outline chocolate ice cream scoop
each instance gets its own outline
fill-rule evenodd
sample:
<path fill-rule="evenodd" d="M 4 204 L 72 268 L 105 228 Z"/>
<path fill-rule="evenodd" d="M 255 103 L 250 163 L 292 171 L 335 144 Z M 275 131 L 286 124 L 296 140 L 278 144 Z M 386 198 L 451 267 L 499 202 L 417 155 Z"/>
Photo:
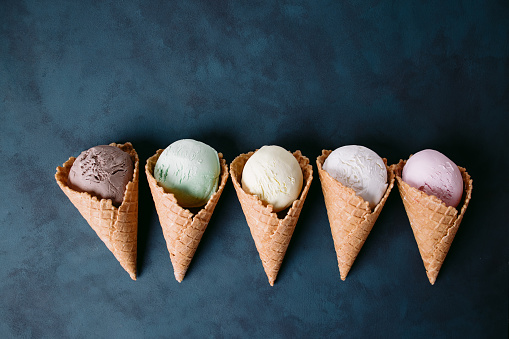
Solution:
<path fill-rule="evenodd" d="M 93 147 L 81 153 L 78 158 L 74 161 L 69 173 L 68 182 L 69 187 L 77 191 L 86 192 L 101 199 L 111 199 L 114 206 L 119 206 L 122 202 L 126 185 L 133 177 L 133 163 L 129 154 L 114 146 L 102 145 Z"/>

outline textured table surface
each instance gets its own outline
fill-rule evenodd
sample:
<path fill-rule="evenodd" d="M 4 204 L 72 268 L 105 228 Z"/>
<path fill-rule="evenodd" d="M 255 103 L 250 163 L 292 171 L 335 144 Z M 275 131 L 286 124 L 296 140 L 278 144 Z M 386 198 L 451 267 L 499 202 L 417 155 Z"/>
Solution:
<path fill-rule="evenodd" d="M 507 338 L 508 308 L 507 157 L 507 131 L 509 127 L 509 6 L 506 1 L 434 1 L 414 3 L 406 1 L 295 1 L 245 3 L 238 1 L 1 1 L 0 11 L 0 338 L 71 338 L 214 337 L 289 338 L 330 337 Z M 133 282 L 55 183 L 55 168 L 85 149 L 100 144 L 130 141 L 138 152 L 142 166 L 156 150 L 184 137 L 204 141 L 223 154 L 229 164 L 237 155 L 273 143 L 293 151 L 300 149 L 314 164 L 314 180 L 274 287 L 269 285 L 230 179 L 182 284 L 174 279 L 171 264 L 145 175 L 140 175 L 138 280 Z M 394 163 L 424 148 L 438 149 L 470 173 L 474 181 L 473 198 L 434 287 L 429 284 L 401 199 L 394 189 L 345 282 L 341 281 L 315 162 L 321 151 L 348 144 L 363 144 Z"/>

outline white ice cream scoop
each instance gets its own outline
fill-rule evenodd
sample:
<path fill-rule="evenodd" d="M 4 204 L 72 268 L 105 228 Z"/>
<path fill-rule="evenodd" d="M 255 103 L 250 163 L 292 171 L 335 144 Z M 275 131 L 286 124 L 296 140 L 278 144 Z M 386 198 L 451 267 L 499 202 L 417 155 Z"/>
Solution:
<path fill-rule="evenodd" d="M 299 196 L 303 183 L 303 175 L 299 164 L 295 157 L 288 151 L 279 146 L 263 146 L 250 157 L 246 163 L 243 170 L 241 179 L 242 187 L 247 193 L 256 195 L 264 202 L 273 206 L 275 212 L 281 211 L 292 204 Z"/>
<path fill-rule="evenodd" d="M 322 168 L 336 180 L 345 186 L 353 189 L 357 195 L 368 201 L 370 208 L 373 209 L 379 202 L 383 196 L 387 188 L 387 170 L 384 161 L 373 151 L 363 146 L 353 145 L 348 145 L 336 149 L 327 157 Z"/>

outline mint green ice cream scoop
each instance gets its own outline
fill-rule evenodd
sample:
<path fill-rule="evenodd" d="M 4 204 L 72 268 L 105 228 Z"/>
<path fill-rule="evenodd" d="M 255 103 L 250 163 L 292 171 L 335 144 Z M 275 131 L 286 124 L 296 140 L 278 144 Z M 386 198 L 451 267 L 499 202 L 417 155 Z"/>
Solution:
<path fill-rule="evenodd" d="M 201 142 L 190 139 L 183 139 L 175 142 L 168 146 L 161 154 L 154 168 L 154 176 L 159 185 L 163 187 L 166 192 L 174 194 L 180 206 L 185 207 L 199 207 L 207 203 L 210 198 L 217 190 L 220 173 L 220 166 L 218 154 L 213 148 Z"/>

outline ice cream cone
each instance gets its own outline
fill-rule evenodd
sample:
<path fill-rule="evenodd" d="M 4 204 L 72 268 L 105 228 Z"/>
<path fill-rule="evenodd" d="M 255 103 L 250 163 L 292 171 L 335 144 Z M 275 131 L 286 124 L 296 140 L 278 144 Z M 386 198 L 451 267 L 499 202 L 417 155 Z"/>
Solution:
<path fill-rule="evenodd" d="M 228 167 L 220 152 L 218 154 L 221 166 L 221 174 L 219 186 L 217 190 L 211 197 L 205 206 L 203 207 L 195 214 L 179 205 L 174 195 L 170 193 L 166 193 L 163 188 L 159 186 L 153 175 L 155 166 L 159 157 L 164 150 L 160 149 L 156 154 L 148 159 L 145 168 L 147 178 L 163 232 L 174 270 L 175 279 L 180 283 L 184 279 L 185 275 L 215 208 L 227 181 L 228 177 Z"/>
<path fill-rule="evenodd" d="M 133 280 L 136 280 L 137 246 L 138 220 L 138 193 L 139 171 L 139 157 L 130 142 L 123 144 L 117 144 L 113 143 L 109 145 L 118 147 L 130 155 L 134 165 L 134 171 L 132 180 L 127 184 L 123 200 L 119 207 L 113 206 L 111 199 L 99 199 L 86 192 L 79 192 L 72 189 L 67 185 L 67 181 L 70 170 L 76 158 L 71 157 L 64 163 L 62 167 L 58 166 L 55 176 L 57 183 L 70 200 L 117 259 Z"/>
<path fill-rule="evenodd" d="M 464 168 L 458 166 L 463 178 L 464 186 L 464 193 L 459 214 L 457 209 L 451 206 L 447 207 L 442 201 L 433 195 L 429 195 L 415 188 L 410 186 L 402 180 L 401 174 L 406 161 L 401 159 L 399 163 L 391 166 L 396 176 L 397 185 L 419 249 L 426 271 L 429 280 L 432 285 L 435 283 L 436 279 L 465 213 L 471 198 L 472 186 L 472 181 L 469 175 Z"/>
<path fill-rule="evenodd" d="M 337 256 L 339 270 L 341 279 L 344 280 L 349 272 L 357 256 L 366 240 L 382 209 L 394 185 L 394 174 L 388 166 L 385 157 L 383 160 L 387 167 L 388 181 L 388 186 L 385 193 L 372 212 L 369 206 L 369 203 L 356 194 L 354 190 L 343 185 L 338 181 L 331 177 L 322 167 L 325 160 L 330 154 L 331 150 L 322 150 L 322 155 L 318 157 L 316 162 L 320 179 L 332 235 Z"/>
<path fill-rule="evenodd" d="M 280 268 L 297 222 L 312 181 L 312 167 L 309 163 L 309 159 L 302 155 L 300 151 L 293 152 L 293 154 L 302 169 L 304 182 L 302 190 L 298 199 L 293 202 L 283 219 L 278 218 L 277 214 L 273 212 L 273 205 L 264 205 L 260 199 L 255 195 L 248 194 L 242 188 L 240 183 L 244 166 L 247 161 L 254 153 L 242 154 L 235 158 L 230 167 L 230 172 L 234 186 L 244 214 L 249 227 L 265 271 L 271 286 L 273 286 Z"/>

